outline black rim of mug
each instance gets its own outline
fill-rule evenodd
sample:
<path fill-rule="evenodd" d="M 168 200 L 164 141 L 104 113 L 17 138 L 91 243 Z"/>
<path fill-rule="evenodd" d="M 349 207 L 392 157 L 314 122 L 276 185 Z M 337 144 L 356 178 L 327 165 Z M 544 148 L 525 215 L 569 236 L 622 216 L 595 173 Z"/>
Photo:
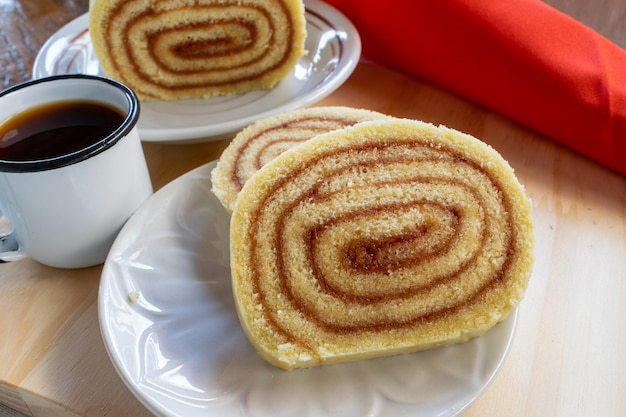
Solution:
<path fill-rule="evenodd" d="M 59 80 L 76 79 L 90 80 L 107 83 L 121 90 L 127 98 L 129 106 L 129 111 L 121 125 L 110 134 L 87 147 L 75 152 L 51 158 L 35 160 L 13 161 L 0 158 L 0 171 L 7 172 L 35 172 L 64 167 L 90 158 L 111 147 L 132 130 L 138 121 L 140 105 L 137 96 L 131 88 L 113 79 L 99 76 L 83 74 L 66 74 L 45 77 L 19 83 L 0 92 L 0 98 L 32 85 Z"/>

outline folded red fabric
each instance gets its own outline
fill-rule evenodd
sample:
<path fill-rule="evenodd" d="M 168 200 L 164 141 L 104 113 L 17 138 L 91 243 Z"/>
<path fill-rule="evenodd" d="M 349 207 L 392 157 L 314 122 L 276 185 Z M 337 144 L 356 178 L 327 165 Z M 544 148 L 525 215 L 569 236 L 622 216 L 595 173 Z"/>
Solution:
<path fill-rule="evenodd" d="M 626 175 L 626 52 L 590 28 L 539 0 L 439 0 L 433 1 L 399 0 L 326 0 L 344 13 L 356 26 L 362 39 L 364 57 L 379 64 L 410 72 L 496 111 L 551 138 L 608 167 Z"/>

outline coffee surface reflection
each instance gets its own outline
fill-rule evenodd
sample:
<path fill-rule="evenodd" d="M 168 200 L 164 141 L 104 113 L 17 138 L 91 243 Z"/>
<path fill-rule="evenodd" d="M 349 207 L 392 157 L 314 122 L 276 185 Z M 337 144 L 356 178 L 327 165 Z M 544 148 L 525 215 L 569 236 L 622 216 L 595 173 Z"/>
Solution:
<path fill-rule="evenodd" d="M 0 125 L 0 159 L 15 161 L 31 161 L 48 159 L 70 154 L 92 146 L 105 138 L 116 130 L 123 123 L 124 115 L 117 110 L 104 104 L 87 101 L 61 101 L 41 105 L 14 115 Z"/>

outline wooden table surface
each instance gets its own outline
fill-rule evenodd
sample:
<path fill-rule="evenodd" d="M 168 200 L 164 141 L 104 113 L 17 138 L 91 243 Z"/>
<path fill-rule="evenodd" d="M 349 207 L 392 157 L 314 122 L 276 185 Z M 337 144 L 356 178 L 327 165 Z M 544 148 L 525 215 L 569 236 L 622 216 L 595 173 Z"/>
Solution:
<path fill-rule="evenodd" d="M 467 416 L 626 416 L 626 205 L 626 179 L 505 118 L 420 80 L 368 64 L 360 64 L 349 81 L 320 104 L 364 107 L 394 115 L 441 123 L 472 134 L 495 147 L 512 164 L 534 203 L 533 214 L 536 230 L 536 261 L 532 281 L 520 310 L 519 323 L 511 351 L 502 369 L 486 392 L 462 415 Z M 107 356 L 97 321 L 97 295 L 101 266 L 78 270 L 52 269 L 28 260 L 0 264 L 0 402 L 29 415 L 46 417 L 85 416 L 147 416 L 151 415 L 124 385 Z M 40 47 L 58 28 L 88 10 L 88 0 L 1 0 L 0 5 L 0 65 L 2 88 L 30 78 L 33 62 Z M 143 144 L 155 189 L 198 166 L 217 158 L 227 143 L 223 141 L 188 145 Z M 626 41 L 626 1 L 550 0 L 554 4 L 620 43 Z"/>

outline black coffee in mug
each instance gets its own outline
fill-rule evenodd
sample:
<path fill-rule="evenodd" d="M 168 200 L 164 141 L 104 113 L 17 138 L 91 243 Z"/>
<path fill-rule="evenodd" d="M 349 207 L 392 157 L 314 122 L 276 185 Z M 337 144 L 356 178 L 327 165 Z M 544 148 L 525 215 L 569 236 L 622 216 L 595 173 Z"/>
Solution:
<path fill-rule="evenodd" d="M 152 194 L 152 186 L 137 126 L 141 106 L 136 95 L 128 86 L 109 78 L 84 74 L 64 74 L 33 79 L 0 91 L 0 220 L 7 222 L 11 230 L 1 238 L 11 243 L 0 247 L 0 260 L 9 261 L 27 257 L 46 265 L 59 268 L 82 268 L 104 263 L 116 237 L 128 219 Z"/>
<path fill-rule="evenodd" d="M 48 159 L 70 154 L 93 145 L 115 131 L 124 122 L 124 115 L 118 110 L 105 104 L 88 101 L 59 101 L 38 106 L 16 114 L 0 124 L 0 159 L 15 161 L 31 161 Z"/>

